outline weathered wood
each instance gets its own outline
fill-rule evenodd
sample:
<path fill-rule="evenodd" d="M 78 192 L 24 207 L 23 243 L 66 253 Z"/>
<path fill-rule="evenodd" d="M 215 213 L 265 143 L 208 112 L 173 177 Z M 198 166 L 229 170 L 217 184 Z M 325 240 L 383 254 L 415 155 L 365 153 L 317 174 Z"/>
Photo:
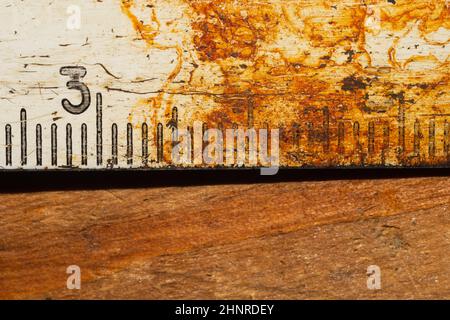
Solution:
<path fill-rule="evenodd" d="M 190 299 L 235 298 L 450 298 L 449 258 L 450 240 L 450 180 L 446 177 L 428 178 L 294 182 L 273 184 L 255 184 L 85 191 L 61 191 L 8 194 L 0 194 L 0 298 L 150 298 L 154 299 L 177 298 Z M 66 267 L 73 264 L 81 266 L 82 286 L 80 291 L 66 290 Z M 380 266 L 382 274 L 382 290 L 374 291 L 366 289 L 367 268 L 370 264 Z"/>

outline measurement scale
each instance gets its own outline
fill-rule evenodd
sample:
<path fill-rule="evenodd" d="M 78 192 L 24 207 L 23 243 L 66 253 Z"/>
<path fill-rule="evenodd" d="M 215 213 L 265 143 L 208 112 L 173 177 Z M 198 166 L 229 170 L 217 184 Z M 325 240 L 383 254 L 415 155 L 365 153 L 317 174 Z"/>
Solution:
<path fill-rule="evenodd" d="M 402 1 L 367 4 L 362 1 L 288 1 L 223 1 L 145 0 L 67 1 L 45 4 L 11 0 L 1 6 L 0 56 L 2 63 L 0 81 L 0 166 L 2 170 L 96 169 L 265 167 L 270 166 L 299 168 L 308 167 L 448 167 L 450 159 L 449 48 L 449 10 L 445 1 L 420 1 L 406 6 Z M 175 146 L 185 161 L 174 160 Z M 206 161 L 206 149 L 214 161 Z"/>

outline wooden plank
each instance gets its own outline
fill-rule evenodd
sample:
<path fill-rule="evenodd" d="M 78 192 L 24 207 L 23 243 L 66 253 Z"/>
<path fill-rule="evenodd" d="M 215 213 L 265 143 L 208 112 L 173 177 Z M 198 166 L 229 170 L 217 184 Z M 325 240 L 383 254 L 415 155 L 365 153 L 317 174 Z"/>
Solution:
<path fill-rule="evenodd" d="M 72 299 L 83 298 L 213 299 L 218 298 L 249 299 L 276 298 L 297 299 L 310 298 L 450 298 L 449 258 L 450 238 L 449 206 L 450 202 L 450 182 L 446 176 L 402 179 L 286 182 L 273 184 L 210 185 L 187 187 L 168 187 L 79 191 L 60 191 L 0 194 L 0 298 Z M 68 290 L 66 268 L 70 265 L 80 265 L 82 278 L 81 290 Z M 381 267 L 382 290 L 367 290 L 367 268 L 370 264 Z"/>

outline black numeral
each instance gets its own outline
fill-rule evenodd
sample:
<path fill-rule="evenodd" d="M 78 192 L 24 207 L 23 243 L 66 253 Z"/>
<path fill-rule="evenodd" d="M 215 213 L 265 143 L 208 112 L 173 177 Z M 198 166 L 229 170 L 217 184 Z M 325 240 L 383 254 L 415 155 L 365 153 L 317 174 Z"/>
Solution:
<path fill-rule="evenodd" d="M 61 75 L 70 77 L 71 80 L 66 84 L 67 88 L 75 90 L 79 90 L 81 93 L 81 103 L 77 105 L 72 104 L 68 99 L 63 99 L 62 104 L 63 108 L 69 113 L 78 115 L 86 111 L 89 107 L 91 103 L 91 97 L 89 88 L 82 82 L 81 83 L 80 79 L 84 78 L 88 71 L 84 67 L 78 66 L 67 66 L 60 69 L 60 73 Z"/>

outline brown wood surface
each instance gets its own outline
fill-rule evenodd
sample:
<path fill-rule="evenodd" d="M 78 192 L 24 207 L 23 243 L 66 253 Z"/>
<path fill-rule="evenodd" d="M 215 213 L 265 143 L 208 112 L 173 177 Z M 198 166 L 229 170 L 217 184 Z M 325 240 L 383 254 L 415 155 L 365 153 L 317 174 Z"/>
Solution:
<path fill-rule="evenodd" d="M 56 299 L 60 298 L 237 299 L 398 298 L 450 298 L 450 214 L 450 180 L 446 177 L 422 177 L 418 178 L 283 182 L 270 184 L 241 184 L 78 191 L 54 191 L 0 194 L 0 298 L 21 298 Z M 82 274 L 82 290 L 69 291 L 66 287 L 66 267 L 73 264 L 80 265 Z M 379 265 L 382 273 L 382 289 L 374 292 L 366 287 L 368 265 Z"/>

